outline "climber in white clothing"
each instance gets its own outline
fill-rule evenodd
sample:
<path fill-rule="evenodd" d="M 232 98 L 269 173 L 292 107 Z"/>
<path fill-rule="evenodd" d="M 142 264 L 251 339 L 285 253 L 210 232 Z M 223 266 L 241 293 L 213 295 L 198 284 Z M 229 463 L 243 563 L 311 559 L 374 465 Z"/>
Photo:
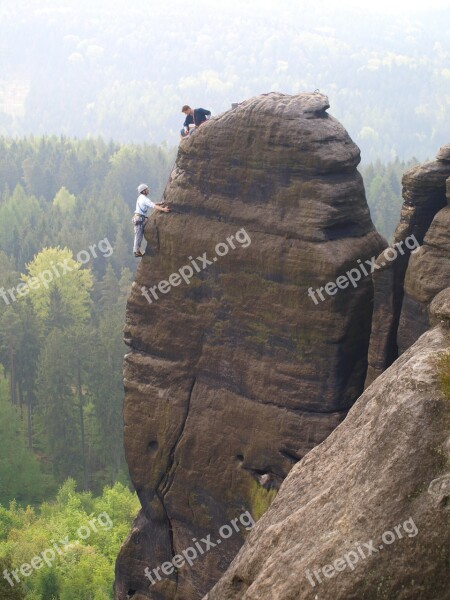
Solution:
<path fill-rule="evenodd" d="M 140 195 L 137 199 L 135 212 L 132 221 L 134 225 L 135 236 L 134 241 L 134 257 L 143 257 L 143 254 L 140 249 L 144 234 L 144 229 L 148 219 L 147 213 L 149 209 L 154 209 L 163 212 L 170 212 L 169 208 L 152 202 L 148 196 L 149 194 L 149 187 L 145 184 L 140 184 L 137 189 Z"/>

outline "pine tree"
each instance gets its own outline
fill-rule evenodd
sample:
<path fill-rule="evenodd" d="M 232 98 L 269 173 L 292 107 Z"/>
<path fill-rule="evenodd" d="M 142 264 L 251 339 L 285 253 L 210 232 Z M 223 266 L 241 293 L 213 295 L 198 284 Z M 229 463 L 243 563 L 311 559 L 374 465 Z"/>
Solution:
<path fill-rule="evenodd" d="M 42 429 L 45 433 L 47 441 L 47 451 L 53 463 L 53 473 L 57 480 L 61 481 L 69 476 L 77 478 L 79 474 L 80 454 L 80 446 L 75 388 L 73 386 L 74 379 L 72 354 L 73 348 L 69 342 L 66 333 L 55 327 L 48 335 L 39 356 L 37 371 L 37 393 L 39 416 Z"/>
<path fill-rule="evenodd" d="M 45 492 L 45 479 L 42 474 L 38 463 L 34 456 L 27 448 L 17 407 L 13 406 L 9 403 L 6 383 L 0 372 L 0 504 L 6 504 L 14 498 L 23 504 L 41 501 Z"/>

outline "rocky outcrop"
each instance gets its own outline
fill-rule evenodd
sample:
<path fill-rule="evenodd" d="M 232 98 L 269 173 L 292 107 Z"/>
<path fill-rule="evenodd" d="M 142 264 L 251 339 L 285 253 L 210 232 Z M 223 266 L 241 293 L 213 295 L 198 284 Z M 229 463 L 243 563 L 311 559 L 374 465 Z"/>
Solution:
<path fill-rule="evenodd" d="M 245 544 L 224 576 L 207 596 L 205 600 L 366 600 L 449 600 L 450 496 L 450 292 L 448 288 L 432 302 L 431 316 L 440 324 L 428 331 L 367 389 L 352 408 L 345 420 L 322 444 L 315 448 L 290 472 L 274 502 L 249 535 Z"/>
<path fill-rule="evenodd" d="M 442 290 L 450 285 L 450 207 L 448 205 L 437 212 L 424 238 L 423 243 L 419 250 L 411 255 L 405 277 L 404 288 L 405 294 L 400 319 L 398 337 L 399 352 L 403 352 L 416 340 L 419 335 L 429 328 L 429 307 L 434 297 Z M 450 202 L 450 177 L 447 181 L 447 202 Z"/>
<path fill-rule="evenodd" d="M 373 273 L 375 294 L 373 324 L 369 352 L 369 365 L 366 382 L 367 386 L 394 361 L 396 357 L 410 347 L 430 325 L 429 306 L 435 295 L 450 284 L 450 238 L 448 234 L 450 223 L 450 209 L 448 205 L 450 198 L 450 144 L 440 149 L 435 160 L 413 168 L 403 176 L 403 203 L 399 224 L 395 232 L 392 248 L 413 236 L 420 248 L 411 252 L 413 244 L 394 260 L 387 260 L 386 255 L 390 250 L 384 251 L 377 260 L 378 269 Z"/>
<path fill-rule="evenodd" d="M 148 251 L 138 270 L 128 304 L 125 338 L 130 348 L 125 364 L 125 448 L 130 474 L 143 508 L 117 560 L 115 598 L 191 600 L 205 594 L 224 572 L 245 539 L 241 529 L 192 564 L 151 580 L 143 570 L 151 571 L 210 534 L 248 510 L 256 519 L 263 513 L 293 465 L 334 430 L 362 391 L 367 365 L 373 291 L 370 276 L 345 289 L 325 285 L 380 251 L 386 244 L 373 228 L 357 166 L 360 152 L 341 125 L 327 113 L 328 99 L 320 94 L 303 94 L 291 97 L 273 93 L 255 98 L 208 122 L 180 146 L 177 161 L 164 195 L 174 212 L 154 217 L 147 227 Z"/>

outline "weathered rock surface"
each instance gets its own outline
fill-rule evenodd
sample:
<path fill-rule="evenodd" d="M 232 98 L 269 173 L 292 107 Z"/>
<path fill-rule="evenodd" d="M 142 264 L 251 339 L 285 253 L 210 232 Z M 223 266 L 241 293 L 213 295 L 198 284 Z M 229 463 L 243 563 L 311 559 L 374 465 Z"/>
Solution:
<path fill-rule="evenodd" d="M 446 354 L 448 372 L 450 357 L 450 331 L 444 324 L 426 333 L 366 390 L 350 411 L 344 422 L 322 443 L 295 465 L 282 486 L 276 499 L 248 536 L 245 544 L 226 573 L 204 600 L 380 600 L 448 600 L 450 596 L 449 554 L 450 550 L 450 397 L 444 394 L 440 373 L 442 356 Z M 441 296 L 438 311 L 448 321 L 450 313 Z"/>
<path fill-rule="evenodd" d="M 450 287 L 443 290 L 435 297 L 430 306 L 430 311 L 431 321 L 433 325 L 440 323 L 450 325 Z"/>
<path fill-rule="evenodd" d="M 373 322 L 369 351 L 369 365 L 366 382 L 367 386 L 390 365 L 403 352 L 408 348 L 430 327 L 429 306 L 435 295 L 450 284 L 450 239 L 448 232 L 450 225 L 450 209 L 447 205 L 450 200 L 450 174 L 449 145 L 440 148 L 436 160 L 414 167 L 403 176 L 403 194 L 404 202 L 401 212 L 400 222 L 394 234 L 393 247 L 414 236 L 421 248 L 412 254 L 410 249 L 392 261 L 386 260 L 384 251 L 377 261 L 380 268 L 373 273 L 375 295 Z"/>
<path fill-rule="evenodd" d="M 430 304 L 436 295 L 450 284 L 450 206 L 446 206 L 436 214 L 424 238 L 423 243 L 419 250 L 411 255 L 405 277 L 404 288 L 405 295 L 400 318 L 398 336 L 399 351 L 402 352 L 412 344 L 429 326 L 429 310 Z M 450 201 L 450 178 L 447 182 L 448 187 L 447 198 Z"/>
<path fill-rule="evenodd" d="M 125 361 L 125 446 L 131 477 L 143 507 L 117 561 L 116 598 L 189 600 L 202 597 L 223 573 L 244 541 L 241 530 L 192 564 L 152 585 L 143 569 L 154 569 L 200 539 L 216 531 L 246 510 L 259 518 L 294 463 L 323 440 L 340 423 L 362 390 L 366 371 L 373 293 L 370 276 L 363 279 L 357 288 L 344 289 L 316 304 L 307 294 L 309 286 L 316 290 L 380 251 L 386 245 L 372 225 L 357 167 L 360 152 L 341 125 L 327 113 L 328 99 L 320 94 L 283 95 L 271 93 L 245 102 L 236 109 L 212 119 L 180 146 L 177 162 L 163 197 L 175 212 L 154 217 L 147 227 L 148 255 L 142 261 L 129 299 L 125 335 L 131 350 Z M 140 288 L 151 288 L 203 254 L 213 263 L 195 273 L 189 285 L 182 283 L 148 303 Z M 235 235 L 234 247 L 224 256 L 216 255 L 215 246 Z"/>

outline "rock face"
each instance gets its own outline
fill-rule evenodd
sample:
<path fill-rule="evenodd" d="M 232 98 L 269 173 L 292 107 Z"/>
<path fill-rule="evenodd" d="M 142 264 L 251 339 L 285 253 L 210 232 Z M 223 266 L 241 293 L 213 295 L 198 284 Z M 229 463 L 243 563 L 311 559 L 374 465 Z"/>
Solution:
<path fill-rule="evenodd" d="M 450 285 L 450 207 L 448 205 L 437 212 L 424 238 L 423 243 L 418 252 L 411 255 L 405 277 L 404 288 L 405 294 L 400 319 L 398 337 L 399 352 L 402 352 L 410 346 L 422 332 L 429 328 L 429 307 L 434 297 L 442 290 Z M 447 201 L 450 202 L 450 179 L 447 179 Z"/>
<path fill-rule="evenodd" d="M 367 386 L 390 365 L 396 357 L 410 347 L 430 325 L 429 314 L 430 303 L 438 292 L 450 285 L 450 237 L 448 233 L 450 225 L 450 157 L 450 144 L 440 149 L 435 160 L 413 168 L 403 176 L 403 194 L 404 202 L 399 223 L 394 236 L 393 246 L 414 236 L 421 248 L 411 254 L 409 249 L 393 261 L 385 260 L 385 250 L 377 261 L 379 268 L 373 275 L 375 294 L 373 324 L 369 352 L 369 365 L 366 383 Z"/>
<path fill-rule="evenodd" d="M 327 113 L 328 99 L 320 94 L 303 94 L 291 97 L 273 93 L 252 99 L 204 124 L 189 140 L 183 141 L 163 199 L 175 210 L 152 218 L 147 227 L 148 252 L 139 266 L 128 304 L 125 334 L 130 350 L 125 362 L 125 449 L 131 477 L 143 507 L 116 563 L 116 599 L 200 599 L 222 575 L 242 544 L 247 531 L 241 529 L 192 564 L 151 581 L 144 571 L 147 566 L 150 572 L 209 534 L 216 540 L 218 529 L 248 510 L 256 520 L 267 507 L 292 466 L 339 425 L 362 390 L 367 366 L 373 292 L 370 276 L 361 278 L 356 288 L 349 286 L 330 295 L 323 290 L 324 285 L 380 252 L 386 244 L 373 228 L 357 166 L 360 152 L 341 125 Z M 321 287 L 323 299 L 308 296 L 308 290 Z"/>
<path fill-rule="evenodd" d="M 433 317 L 445 321 L 426 333 L 368 388 L 355 404 L 342 424 L 319 446 L 315 448 L 292 469 L 271 506 L 248 536 L 245 544 L 224 576 L 204 600 L 304 600 L 318 598 L 322 600 L 449 600 L 450 495 L 450 331 L 445 323 L 450 323 L 449 287 L 432 308 Z"/>

